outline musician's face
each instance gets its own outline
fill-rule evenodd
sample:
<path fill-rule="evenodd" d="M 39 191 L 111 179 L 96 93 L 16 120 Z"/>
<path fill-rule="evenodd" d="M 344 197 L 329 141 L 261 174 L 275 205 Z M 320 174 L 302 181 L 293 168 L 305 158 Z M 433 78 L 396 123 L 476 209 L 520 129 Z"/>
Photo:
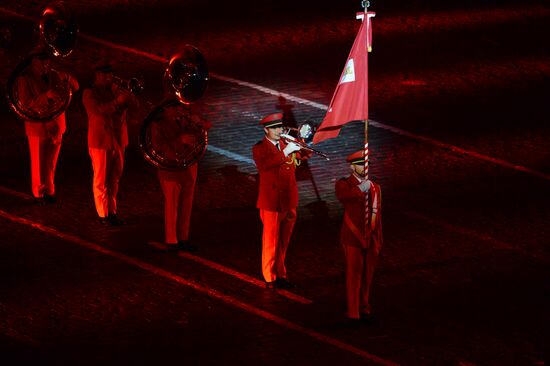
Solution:
<path fill-rule="evenodd" d="M 270 140 L 277 141 L 280 139 L 280 136 L 283 130 L 283 127 L 281 126 L 277 126 L 279 127 L 269 128 L 264 128 L 266 135 Z"/>
<path fill-rule="evenodd" d="M 351 166 L 351 170 L 356 174 L 361 177 L 364 177 L 365 175 L 365 169 L 364 165 L 360 164 L 352 164 Z"/>

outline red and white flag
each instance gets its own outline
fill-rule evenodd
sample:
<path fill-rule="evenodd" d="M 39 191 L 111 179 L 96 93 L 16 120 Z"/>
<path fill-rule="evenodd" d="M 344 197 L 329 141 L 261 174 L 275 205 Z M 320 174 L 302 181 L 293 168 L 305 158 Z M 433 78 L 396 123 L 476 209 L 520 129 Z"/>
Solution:
<path fill-rule="evenodd" d="M 333 96 L 327 112 L 313 139 L 313 144 L 332 138 L 337 137 L 343 125 L 351 121 L 368 119 L 368 53 L 371 49 L 371 19 L 374 15 L 374 12 L 369 12 L 364 15 L 362 23 Z"/>

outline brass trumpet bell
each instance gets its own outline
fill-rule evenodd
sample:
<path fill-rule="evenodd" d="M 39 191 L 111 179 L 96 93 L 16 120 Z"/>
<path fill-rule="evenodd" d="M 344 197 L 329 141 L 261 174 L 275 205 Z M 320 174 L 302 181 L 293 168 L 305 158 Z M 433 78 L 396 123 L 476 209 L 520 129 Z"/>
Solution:
<path fill-rule="evenodd" d="M 144 88 L 143 84 L 138 78 L 134 77 L 133 77 L 129 79 L 124 79 L 117 76 L 113 76 L 113 80 L 116 84 L 122 88 L 127 90 L 131 93 L 135 95 L 139 95 L 143 92 Z"/>
<path fill-rule="evenodd" d="M 285 135 L 289 135 L 302 140 L 306 143 L 310 143 L 312 141 L 315 130 L 315 127 L 309 122 L 305 122 L 296 127 L 285 127 L 283 133 Z"/>

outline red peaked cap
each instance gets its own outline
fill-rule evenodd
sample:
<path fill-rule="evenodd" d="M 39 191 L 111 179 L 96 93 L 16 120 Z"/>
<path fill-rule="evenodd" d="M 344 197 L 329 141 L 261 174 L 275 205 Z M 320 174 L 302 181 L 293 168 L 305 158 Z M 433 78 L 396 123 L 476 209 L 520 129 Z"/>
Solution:
<path fill-rule="evenodd" d="M 264 126 L 266 128 L 271 128 L 281 126 L 283 125 L 283 114 L 281 113 L 275 113 L 267 116 L 263 118 L 260 122 L 260 124 Z"/>
<path fill-rule="evenodd" d="M 364 150 L 359 150 L 349 155 L 345 160 L 351 164 L 364 164 L 365 161 L 364 156 Z"/>

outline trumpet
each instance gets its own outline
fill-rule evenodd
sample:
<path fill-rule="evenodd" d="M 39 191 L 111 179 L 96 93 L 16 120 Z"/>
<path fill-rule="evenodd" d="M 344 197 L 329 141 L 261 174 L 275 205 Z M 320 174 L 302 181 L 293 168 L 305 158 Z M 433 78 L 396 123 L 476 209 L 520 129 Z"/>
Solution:
<path fill-rule="evenodd" d="M 120 77 L 113 75 L 112 78 L 113 82 L 120 87 L 128 91 L 134 95 L 138 95 L 142 93 L 144 89 L 143 83 L 137 78 L 135 77 L 128 79 L 124 79 Z"/>
<path fill-rule="evenodd" d="M 305 122 L 297 127 L 284 127 L 280 137 L 284 139 L 286 143 L 292 142 L 299 146 L 303 150 L 310 151 L 326 159 L 327 161 L 331 159 L 324 153 L 309 146 L 308 143 L 312 141 L 314 133 L 315 128 L 309 122 Z M 297 135 L 293 136 L 292 134 Z"/>

